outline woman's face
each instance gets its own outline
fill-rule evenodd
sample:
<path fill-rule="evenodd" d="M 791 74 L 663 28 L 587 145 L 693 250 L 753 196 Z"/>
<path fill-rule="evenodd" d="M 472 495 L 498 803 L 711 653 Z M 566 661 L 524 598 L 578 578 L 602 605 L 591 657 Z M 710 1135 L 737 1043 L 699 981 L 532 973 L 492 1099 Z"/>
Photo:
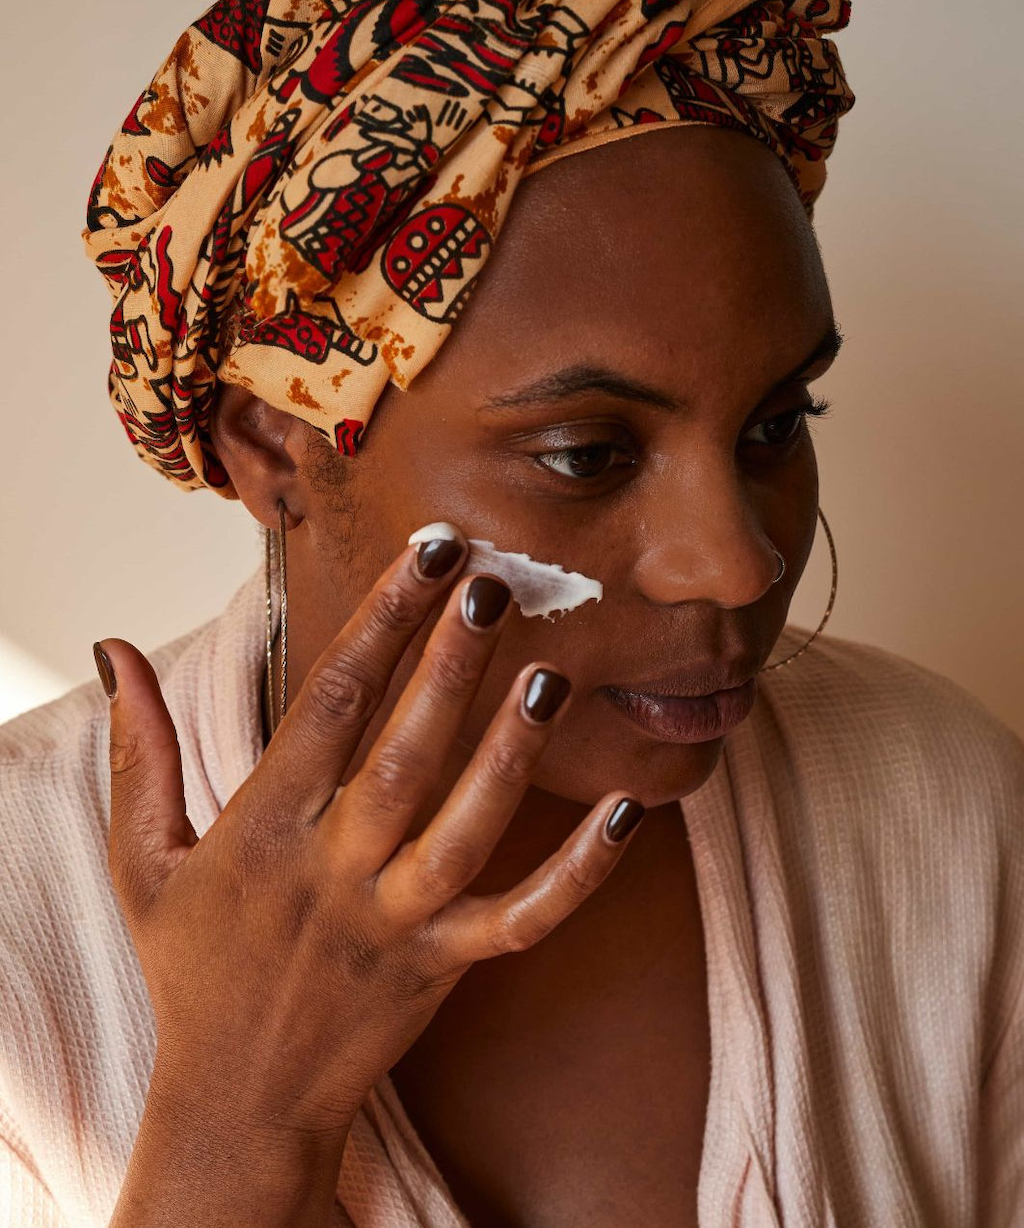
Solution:
<path fill-rule="evenodd" d="M 612 789 L 626 789 L 650 807 L 680 798 L 705 782 L 718 760 L 723 736 L 696 743 L 662 740 L 632 723 L 601 688 L 644 690 L 647 681 L 724 659 L 746 678 L 769 659 L 811 548 L 816 526 L 817 476 L 813 444 L 799 412 L 812 404 L 807 386 L 834 357 L 834 324 L 827 284 L 812 233 L 786 173 L 771 153 L 743 134 L 692 126 L 654 132 L 572 156 L 526 180 L 474 293 L 448 340 L 406 393 L 389 386 L 376 409 L 356 458 L 339 457 L 313 432 L 292 489 L 279 492 L 303 523 L 289 535 L 289 671 L 306 672 L 413 530 L 433 521 L 453 521 L 465 534 L 599 580 L 605 594 L 553 619 L 525 618 L 514 608 L 463 732 L 464 758 L 480 738 L 519 669 L 532 661 L 551 662 L 572 680 L 573 698 L 534 777 L 539 789 L 588 805 Z M 356 767 L 416 665 L 413 649 L 364 743 Z M 785 576 L 773 585 L 779 566 L 773 544 L 786 560 Z M 521 390 L 540 381 L 548 388 L 528 397 Z M 339 481 L 322 481 L 325 464 Z"/>

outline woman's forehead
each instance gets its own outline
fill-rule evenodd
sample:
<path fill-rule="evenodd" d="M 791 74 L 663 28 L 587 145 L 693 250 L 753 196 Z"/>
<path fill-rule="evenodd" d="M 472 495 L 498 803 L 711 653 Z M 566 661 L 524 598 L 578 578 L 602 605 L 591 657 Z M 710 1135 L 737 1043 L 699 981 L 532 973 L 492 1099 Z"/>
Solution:
<path fill-rule="evenodd" d="M 525 182 L 456 330 L 417 382 L 421 387 L 479 373 L 489 388 L 534 366 L 595 360 L 612 352 L 637 370 L 670 368 L 694 353 L 734 352 L 736 337 L 760 337 L 767 352 L 776 352 L 789 336 L 794 350 L 814 343 L 832 318 L 827 285 L 813 233 L 798 198 L 776 159 L 747 136 L 705 128 L 674 130 L 604 146 L 553 165 Z"/>

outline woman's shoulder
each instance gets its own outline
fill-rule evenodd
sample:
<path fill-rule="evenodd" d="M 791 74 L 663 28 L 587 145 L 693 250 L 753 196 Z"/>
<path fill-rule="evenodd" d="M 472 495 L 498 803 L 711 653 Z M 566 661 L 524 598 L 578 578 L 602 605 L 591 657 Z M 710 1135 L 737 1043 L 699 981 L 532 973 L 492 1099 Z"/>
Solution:
<path fill-rule="evenodd" d="M 147 1011 L 135 959 L 108 870 L 109 814 L 109 703 L 98 678 L 0 725 L 0 827 L 4 834 L 4 855 L 0 860 L 0 987 L 0 1045 L 0 1080 L 20 1116 L 30 1115 L 39 1074 L 34 1056 L 42 1046 L 74 1046 L 89 1069 L 106 1081 L 113 1068 L 104 1064 L 108 1035 L 95 1033 L 96 1018 L 112 1020 L 112 1030 L 138 1037 Z M 165 692 L 178 694 L 171 713 L 187 702 L 188 679 L 179 677 L 205 633 L 202 626 L 147 653 Z"/>
<path fill-rule="evenodd" d="M 5 856 L 0 863 L 0 935 L 6 934 L 9 926 L 18 924 L 18 913 L 27 908 L 38 911 L 68 873 L 80 873 L 99 859 L 91 850 L 98 849 L 107 829 L 109 704 L 98 679 L 83 684 L 52 701 L 24 713 L 0 726 L 0 818 L 5 840 Z"/>
<path fill-rule="evenodd" d="M 60 763 L 87 765 L 98 734 L 106 738 L 109 725 L 109 703 L 97 677 L 77 686 L 55 699 L 26 711 L 0 725 L 0 771 L 7 786 L 23 780 L 38 785 L 46 783 L 42 775 L 48 767 Z M 198 628 L 146 654 L 159 676 L 164 675 L 202 628 Z M 106 755 L 106 741 L 102 749 Z"/>
<path fill-rule="evenodd" d="M 1024 797 L 1024 741 L 963 684 L 892 650 L 852 639 L 822 634 L 802 656 L 778 670 L 763 674 L 766 716 L 797 753 L 796 737 L 815 747 L 815 755 L 867 785 L 872 780 L 895 792 L 915 791 L 923 808 L 938 800 L 955 805 L 958 797 L 972 810 L 1002 816 L 1006 836 L 1017 840 L 1024 852 L 1024 824 L 1020 821 Z M 774 655 L 782 656 L 808 639 L 810 632 L 788 625 Z"/>
<path fill-rule="evenodd" d="M 83 745 L 91 742 L 98 726 L 107 720 L 108 704 L 98 680 L 90 680 L 68 691 L 58 698 L 19 714 L 0 725 L 0 772 L 8 786 L 22 778 L 33 778 L 48 762 L 76 757 Z"/>
<path fill-rule="evenodd" d="M 13 786 L 23 783 L 37 789 L 45 783 L 49 775 L 63 767 L 73 775 L 79 770 L 92 770 L 97 741 L 101 743 L 103 774 L 107 772 L 107 744 L 109 725 L 109 704 L 97 678 L 89 680 L 58 698 L 0 724 L 0 779 Z M 152 650 L 146 650 L 146 656 L 156 672 L 173 717 L 180 698 L 194 695 L 197 678 L 180 675 L 195 674 L 214 657 L 221 668 L 238 666 L 239 651 L 236 641 L 242 636 L 253 637 L 258 614 L 256 604 L 259 575 L 255 572 L 235 593 L 221 613 Z M 5 801 L 0 793 L 0 814 Z"/>
<path fill-rule="evenodd" d="M 109 801 L 109 702 L 97 678 L 79 685 L 58 698 L 23 713 L 0 725 L 0 823 L 4 832 L 7 855 L 0 863 L 0 883 L 52 864 L 55 858 L 62 863 L 74 862 L 85 846 L 106 841 Z M 163 684 L 202 628 L 196 629 L 146 654 Z"/>
<path fill-rule="evenodd" d="M 813 952 L 814 968 L 831 984 L 856 995 L 865 1009 L 838 1026 L 858 1041 L 863 1020 L 885 1021 L 885 1044 L 898 1043 L 901 1053 L 916 1054 L 905 1069 L 929 1070 L 939 1036 L 974 1087 L 998 1056 L 1024 1052 L 1024 746 L 1019 736 L 967 689 L 944 674 L 885 648 L 836 636 L 822 636 L 790 664 L 764 674 L 749 732 L 737 738 L 732 766 L 749 777 L 734 782 L 733 793 L 744 807 L 745 843 L 768 869 L 772 909 L 780 893 L 794 900 L 791 916 L 800 949 Z M 806 641 L 810 631 L 788 627 L 772 656 L 779 661 Z M 913 1076 L 905 1087 L 910 1106 L 921 1085 Z"/>

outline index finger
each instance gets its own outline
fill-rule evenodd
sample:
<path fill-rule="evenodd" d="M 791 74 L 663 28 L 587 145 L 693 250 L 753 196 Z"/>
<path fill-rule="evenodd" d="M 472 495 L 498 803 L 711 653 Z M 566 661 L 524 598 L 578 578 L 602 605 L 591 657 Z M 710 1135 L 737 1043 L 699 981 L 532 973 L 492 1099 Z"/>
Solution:
<path fill-rule="evenodd" d="M 441 523 L 431 526 L 438 534 L 427 541 L 409 545 L 383 572 L 344 627 L 320 655 L 267 747 L 264 767 L 286 787 L 293 814 L 317 815 L 334 795 L 375 711 L 380 705 L 403 654 L 457 574 L 468 553 L 467 539 L 453 525 Z"/>

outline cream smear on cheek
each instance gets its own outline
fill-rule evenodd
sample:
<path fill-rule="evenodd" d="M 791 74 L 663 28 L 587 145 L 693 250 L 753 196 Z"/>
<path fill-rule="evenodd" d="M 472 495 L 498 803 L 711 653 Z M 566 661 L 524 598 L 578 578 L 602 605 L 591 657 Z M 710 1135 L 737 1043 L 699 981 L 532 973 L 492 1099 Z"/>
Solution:
<path fill-rule="evenodd" d="M 513 596 L 525 617 L 542 616 L 554 622 L 553 611 L 569 612 L 590 599 L 601 601 L 603 594 L 602 584 L 577 572 L 566 572 L 559 564 L 537 562 L 525 553 L 496 550 L 493 542 L 468 538 L 469 552 L 466 567 L 468 572 L 483 571 L 497 575 L 508 584 Z M 407 544 L 418 544 L 424 541 L 442 538 L 452 540 L 457 536 L 454 527 L 446 522 L 436 522 L 419 529 L 410 536 Z"/>

